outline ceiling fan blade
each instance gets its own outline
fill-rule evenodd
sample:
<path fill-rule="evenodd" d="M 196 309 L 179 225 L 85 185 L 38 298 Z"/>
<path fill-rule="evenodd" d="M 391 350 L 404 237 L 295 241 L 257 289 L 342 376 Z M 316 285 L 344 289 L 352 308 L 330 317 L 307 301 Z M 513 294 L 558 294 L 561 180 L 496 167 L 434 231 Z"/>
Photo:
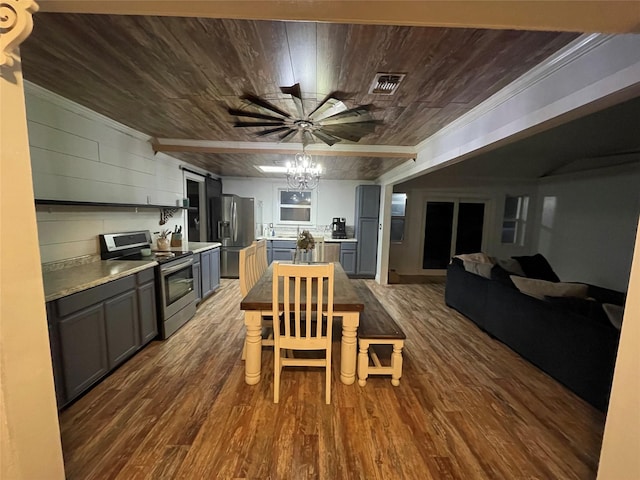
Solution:
<path fill-rule="evenodd" d="M 374 106 L 369 104 L 360 106 L 337 113 L 333 115 L 322 120 L 321 125 L 329 124 L 340 123 L 346 122 L 353 121 L 348 119 L 357 119 L 354 121 L 366 121 L 371 119 L 371 112 L 374 108 Z"/>
<path fill-rule="evenodd" d="M 378 123 L 374 122 L 359 122 L 361 123 L 340 124 L 324 126 L 322 127 L 322 131 L 336 137 L 356 142 L 360 140 L 363 137 L 374 132 Z"/>
<path fill-rule="evenodd" d="M 301 119 L 305 118 L 304 107 L 302 100 L 302 96 L 299 82 L 289 87 L 280 87 L 281 93 L 287 94 L 291 96 L 299 115 Z"/>
<path fill-rule="evenodd" d="M 315 130 L 314 129 L 313 134 L 315 136 L 326 144 L 330 146 L 332 146 L 336 143 L 340 142 L 341 140 L 340 139 L 320 130 Z"/>
<path fill-rule="evenodd" d="M 236 122 L 234 123 L 234 127 L 260 127 L 277 126 L 281 126 L 284 124 L 281 122 L 268 122 L 264 121 L 266 122 Z"/>
<path fill-rule="evenodd" d="M 246 94 L 239 98 L 247 101 L 252 104 L 256 106 L 286 118 L 289 118 L 291 115 L 267 101 L 255 95 L 251 94 Z"/>
<path fill-rule="evenodd" d="M 243 111 L 245 110 L 232 109 L 228 109 L 228 113 L 235 116 L 242 117 L 262 119 L 269 120 L 278 121 L 282 122 L 284 119 L 270 115 L 263 114 L 255 112 Z"/>
<path fill-rule="evenodd" d="M 280 127 L 265 130 L 260 132 L 257 132 L 255 135 L 259 137 L 265 136 L 271 134 L 281 132 L 285 130 L 289 130 L 291 128 L 287 126 L 282 126 Z"/>
<path fill-rule="evenodd" d="M 297 129 L 289 129 L 289 131 L 281 135 L 279 135 L 279 138 L 281 142 L 287 142 L 293 139 L 293 138 L 298 131 Z"/>
<path fill-rule="evenodd" d="M 342 112 L 347 110 L 348 107 L 341 101 L 331 96 L 327 96 L 309 115 L 309 119 L 315 121 L 319 121 L 326 118 Z"/>
<path fill-rule="evenodd" d="M 310 144 L 314 143 L 313 137 L 310 131 L 306 130 L 301 131 L 302 142 L 304 147 L 308 146 Z"/>

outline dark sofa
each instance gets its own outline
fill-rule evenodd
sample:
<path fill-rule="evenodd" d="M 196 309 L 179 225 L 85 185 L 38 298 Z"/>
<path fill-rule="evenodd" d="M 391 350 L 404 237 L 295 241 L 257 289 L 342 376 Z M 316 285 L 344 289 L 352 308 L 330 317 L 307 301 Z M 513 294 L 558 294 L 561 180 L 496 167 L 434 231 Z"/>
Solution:
<path fill-rule="evenodd" d="M 550 301 L 555 299 L 542 300 L 522 293 L 511 283 L 490 279 L 465 270 L 462 262 L 454 261 L 448 267 L 445 294 L 445 303 L 463 314 L 489 334 L 502 342 L 601 411 L 606 411 L 608 403 L 620 332 L 605 319 Z M 603 303 L 624 304 L 624 294 L 595 286 L 589 286 L 589 296 Z M 592 303 L 601 309 L 600 305 Z"/>

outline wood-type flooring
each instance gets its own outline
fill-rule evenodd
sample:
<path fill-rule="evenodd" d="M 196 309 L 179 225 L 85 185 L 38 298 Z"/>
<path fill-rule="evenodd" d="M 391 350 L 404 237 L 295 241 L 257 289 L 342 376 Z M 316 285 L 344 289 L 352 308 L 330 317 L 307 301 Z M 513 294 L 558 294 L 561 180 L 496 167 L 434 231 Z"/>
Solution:
<path fill-rule="evenodd" d="M 595 479 L 605 416 L 444 304 L 442 283 L 382 286 L 370 281 L 365 282 L 407 334 L 403 375 L 399 388 L 391 385 L 389 376 L 371 377 L 364 388 L 339 382 L 340 349 L 337 340 L 333 352 L 332 404 L 324 405 L 324 369 L 284 369 L 279 404 L 272 403 L 273 354 L 264 348 L 261 383 L 254 386 L 245 385 L 241 355 L 244 331 L 238 280 L 222 280 L 221 288 L 198 308 L 197 316 L 167 341 L 154 341 L 63 412 L 60 423 L 67 479 L 295 479 L 510 479 Z"/>

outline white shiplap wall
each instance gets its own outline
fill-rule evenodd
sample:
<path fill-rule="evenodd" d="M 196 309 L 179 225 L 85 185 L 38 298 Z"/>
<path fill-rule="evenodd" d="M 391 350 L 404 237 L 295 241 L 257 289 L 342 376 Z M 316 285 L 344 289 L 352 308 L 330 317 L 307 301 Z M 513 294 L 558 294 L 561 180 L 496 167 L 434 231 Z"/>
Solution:
<path fill-rule="evenodd" d="M 35 85 L 29 83 L 25 88 L 32 171 L 35 198 L 42 199 L 146 204 L 174 205 L 184 197 L 183 174 L 179 167 L 183 163 L 162 153 L 154 154 L 148 137 Z M 163 228 L 173 229 L 175 225 L 183 225 L 185 215 L 179 211 L 164 227 L 159 225 L 159 209 L 134 208 L 38 207 L 37 216 L 41 261 L 48 262 L 99 253 L 97 235 L 101 233 L 147 229 L 153 232 Z"/>

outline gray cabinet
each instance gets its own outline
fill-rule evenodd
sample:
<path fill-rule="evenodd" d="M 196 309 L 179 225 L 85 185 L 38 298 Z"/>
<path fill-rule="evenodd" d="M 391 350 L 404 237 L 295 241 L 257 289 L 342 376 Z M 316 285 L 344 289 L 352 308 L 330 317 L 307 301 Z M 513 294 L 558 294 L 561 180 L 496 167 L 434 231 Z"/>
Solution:
<path fill-rule="evenodd" d="M 218 288 L 220 284 L 220 248 L 218 247 L 200 253 L 201 290 L 201 298 L 205 298 Z M 194 278 L 196 278 L 194 272 Z"/>
<path fill-rule="evenodd" d="M 137 274 L 137 299 L 139 322 L 139 327 L 140 345 L 145 345 L 155 338 L 158 333 L 158 322 L 156 304 L 156 297 L 154 269 L 149 269 Z"/>
<path fill-rule="evenodd" d="M 375 277 L 377 262 L 378 236 L 380 193 L 380 186 L 376 185 L 361 185 L 356 188 L 355 236 L 358 241 L 356 271 L 357 276 L 365 278 L 371 278 Z"/>
<path fill-rule="evenodd" d="M 199 302 L 202 297 L 202 281 L 201 264 L 201 260 L 200 253 L 196 253 L 194 256 L 194 260 L 192 268 L 193 268 L 194 284 L 194 289 L 196 296 L 196 301 Z"/>
<path fill-rule="evenodd" d="M 104 306 L 106 331 L 108 352 L 109 368 L 113 368 L 120 364 L 134 353 L 140 345 L 139 332 L 139 319 L 137 311 L 137 304 L 136 299 L 137 291 L 133 290 L 122 294 L 105 301 Z"/>
<path fill-rule="evenodd" d="M 293 258 L 293 254 L 296 249 L 296 240 L 274 240 L 270 242 L 271 244 L 271 251 L 272 249 L 271 261 L 291 261 Z"/>
<path fill-rule="evenodd" d="M 61 354 L 62 380 L 64 386 L 63 401 L 65 404 L 79 395 L 107 373 L 109 368 L 108 363 L 103 303 L 99 303 L 80 310 L 61 319 L 57 324 L 57 330 Z"/>
<path fill-rule="evenodd" d="M 340 262 L 346 274 L 350 275 L 354 275 L 356 272 L 357 248 L 357 244 L 352 242 L 342 242 L 340 250 Z"/>
<path fill-rule="evenodd" d="M 47 312 L 56 394 L 59 408 L 66 405 L 127 359 L 157 335 L 157 322 L 155 296 L 154 269 L 150 269 L 58 299 L 47 304 Z"/>

